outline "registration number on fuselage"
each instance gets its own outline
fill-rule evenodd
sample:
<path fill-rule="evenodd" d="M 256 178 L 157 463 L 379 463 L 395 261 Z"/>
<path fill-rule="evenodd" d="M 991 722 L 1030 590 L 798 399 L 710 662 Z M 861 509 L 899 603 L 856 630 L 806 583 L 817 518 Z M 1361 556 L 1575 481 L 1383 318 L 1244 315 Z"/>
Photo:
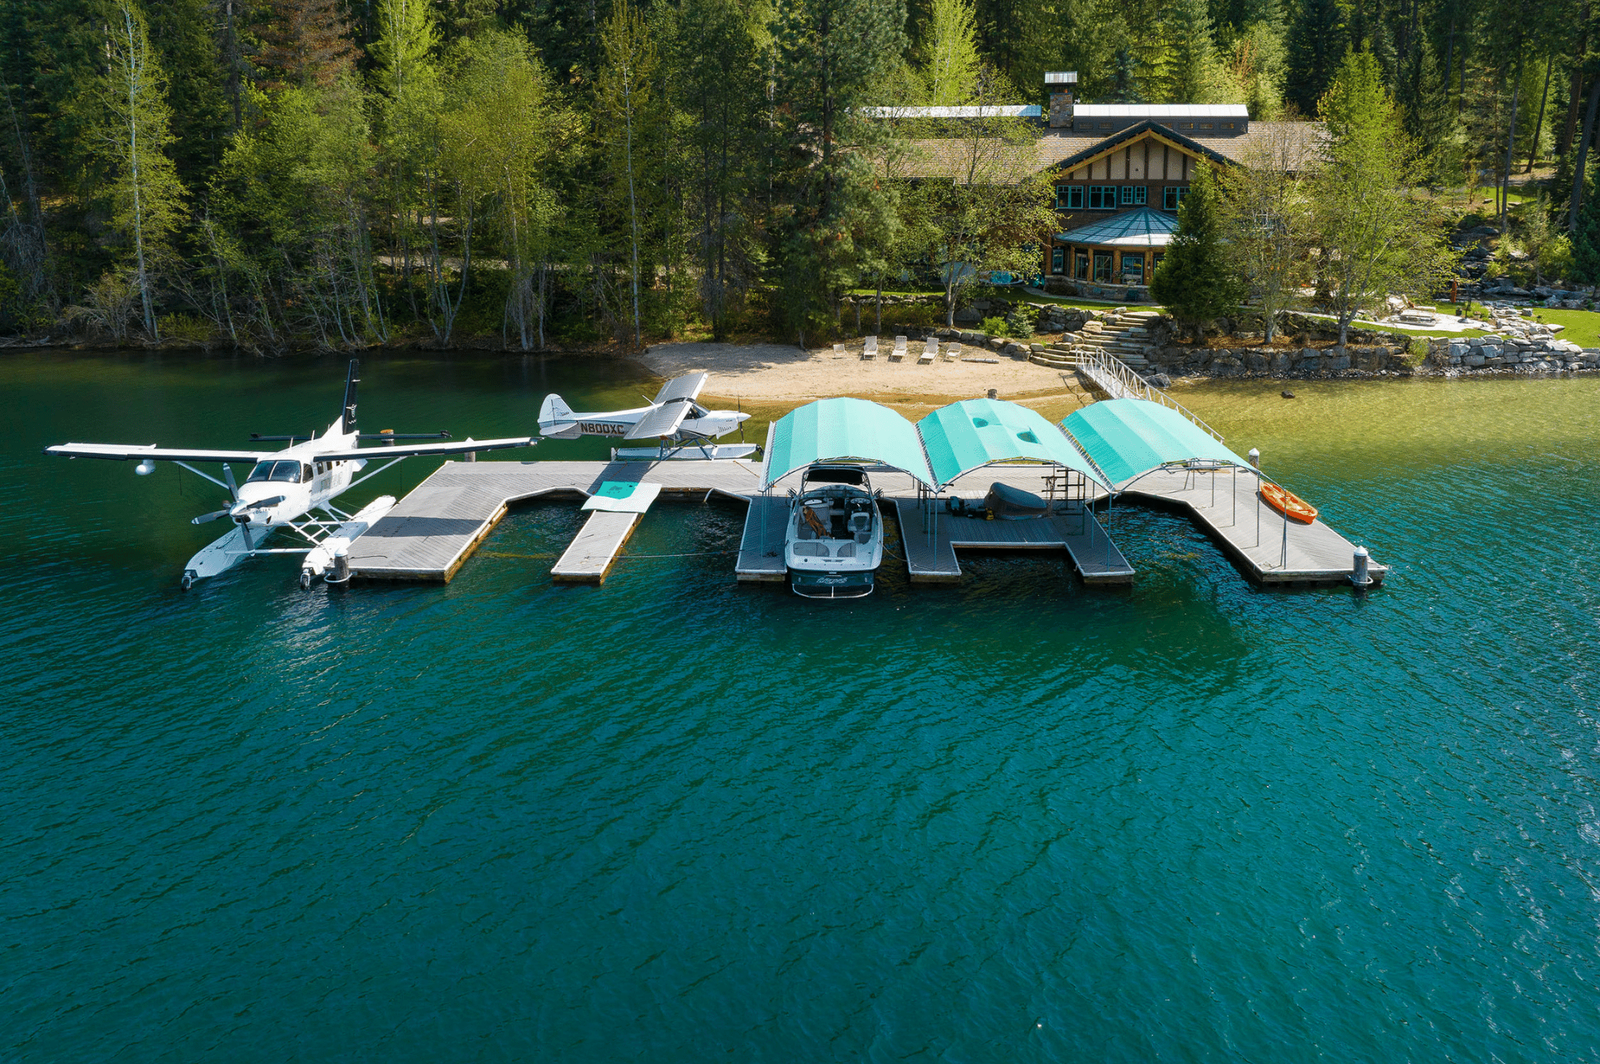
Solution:
<path fill-rule="evenodd" d="M 585 434 L 609 436 L 625 436 L 630 426 L 604 422 L 579 422 L 579 430 Z"/>

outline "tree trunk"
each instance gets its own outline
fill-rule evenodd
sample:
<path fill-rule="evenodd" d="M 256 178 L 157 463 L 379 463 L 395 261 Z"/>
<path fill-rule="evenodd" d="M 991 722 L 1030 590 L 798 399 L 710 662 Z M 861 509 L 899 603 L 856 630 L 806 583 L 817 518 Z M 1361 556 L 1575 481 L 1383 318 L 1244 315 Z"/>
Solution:
<path fill-rule="evenodd" d="M 639 228 L 634 169 L 632 163 L 632 126 L 633 110 L 631 90 L 632 86 L 632 67 L 624 75 L 625 154 L 628 187 L 632 244 L 631 249 L 631 282 L 635 348 L 642 348 L 642 332 L 640 316 L 639 279 Z"/>
<path fill-rule="evenodd" d="M 1499 225 L 1502 233 L 1507 231 L 1507 215 L 1509 180 L 1514 164 L 1514 144 L 1516 129 L 1521 76 L 1523 69 L 1523 57 L 1519 46 L 1519 56 L 1515 74 L 1509 126 L 1507 150 L 1500 183 Z"/>
<path fill-rule="evenodd" d="M 1575 164 L 1573 189 L 1570 200 L 1568 231 L 1576 234 L 1578 215 L 1582 200 L 1588 153 L 1592 137 L 1597 106 L 1600 106 L 1600 77 L 1596 77 L 1590 91 L 1584 115 L 1583 128 Z"/>
<path fill-rule="evenodd" d="M 1537 152 L 1539 138 L 1542 132 L 1542 126 L 1545 113 L 1552 72 L 1554 53 L 1547 60 L 1547 72 L 1535 129 L 1531 141 L 1528 162 L 1524 172 L 1531 173 Z"/>

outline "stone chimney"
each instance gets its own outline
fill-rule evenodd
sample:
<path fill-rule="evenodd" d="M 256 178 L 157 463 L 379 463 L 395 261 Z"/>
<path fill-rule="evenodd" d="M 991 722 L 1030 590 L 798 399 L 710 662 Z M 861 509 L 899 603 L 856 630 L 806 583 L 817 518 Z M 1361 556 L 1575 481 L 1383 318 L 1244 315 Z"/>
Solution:
<path fill-rule="evenodd" d="M 1053 71 L 1045 73 L 1045 83 L 1048 94 L 1047 124 L 1051 128 L 1067 128 L 1071 126 L 1074 112 L 1073 88 L 1077 82 L 1078 76 L 1076 71 Z"/>

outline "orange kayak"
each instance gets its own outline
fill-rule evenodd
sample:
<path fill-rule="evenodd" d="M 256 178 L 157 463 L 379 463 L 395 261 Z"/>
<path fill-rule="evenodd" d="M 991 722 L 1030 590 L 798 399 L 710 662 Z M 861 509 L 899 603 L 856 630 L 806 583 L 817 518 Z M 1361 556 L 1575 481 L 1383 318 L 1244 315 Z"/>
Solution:
<path fill-rule="evenodd" d="M 1292 519 L 1309 524 L 1315 521 L 1318 515 L 1318 509 L 1290 492 L 1272 483 L 1263 482 L 1260 487 L 1260 494 L 1269 506 Z"/>

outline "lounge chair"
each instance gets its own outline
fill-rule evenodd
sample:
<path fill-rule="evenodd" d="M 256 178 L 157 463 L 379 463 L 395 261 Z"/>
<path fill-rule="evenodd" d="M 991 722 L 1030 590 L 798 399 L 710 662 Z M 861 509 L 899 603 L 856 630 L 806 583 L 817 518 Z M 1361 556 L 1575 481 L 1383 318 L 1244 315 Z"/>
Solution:
<path fill-rule="evenodd" d="M 833 346 L 833 352 L 836 357 L 843 357 L 845 354 L 845 345 L 841 343 L 835 343 Z"/>
<path fill-rule="evenodd" d="M 961 343 L 952 343 L 947 346 L 943 356 L 945 361 L 959 361 L 961 356 Z"/>
<path fill-rule="evenodd" d="M 904 335 L 896 335 L 893 351 L 888 356 L 888 360 L 893 361 L 899 361 L 903 359 L 906 354 L 907 348 L 907 337 Z"/>
<path fill-rule="evenodd" d="M 875 360 L 877 352 L 877 336 L 873 335 L 865 338 L 863 346 L 862 360 Z"/>
<path fill-rule="evenodd" d="M 919 357 L 917 361 L 918 365 L 930 364 L 934 362 L 938 354 L 939 343 L 936 337 L 930 337 L 926 339 L 923 353 Z"/>

